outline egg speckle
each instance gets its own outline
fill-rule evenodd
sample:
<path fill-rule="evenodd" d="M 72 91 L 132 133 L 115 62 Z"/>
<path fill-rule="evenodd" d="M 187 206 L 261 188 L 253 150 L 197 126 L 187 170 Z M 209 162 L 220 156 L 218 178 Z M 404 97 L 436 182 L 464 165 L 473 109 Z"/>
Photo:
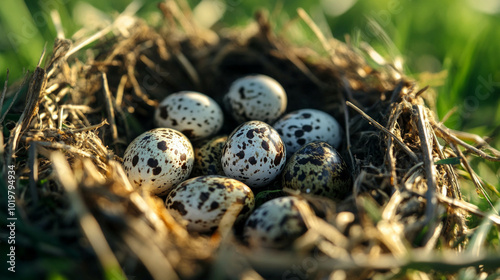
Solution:
<path fill-rule="evenodd" d="M 225 175 L 221 164 L 221 160 L 223 147 L 227 139 L 227 135 L 222 136 L 218 136 L 204 142 L 194 149 L 195 155 L 195 159 L 192 174 L 193 177 L 204 175 Z"/>
<path fill-rule="evenodd" d="M 305 225 L 301 214 L 298 207 L 300 205 L 304 207 L 309 207 L 305 201 L 295 197 L 279 197 L 266 202 L 256 209 L 247 220 L 244 227 L 244 238 L 251 247 L 259 247 L 279 249 L 289 246 L 294 240 L 302 235 L 307 229 Z"/>
<path fill-rule="evenodd" d="M 236 80 L 232 84 L 228 92 L 224 97 L 224 103 L 227 109 L 232 115 L 237 122 L 243 122 L 253 120 L 259 120 L 265 122 L 272 123 L 281 115 L 285 112 L 287 104 L 287 97 L 284 89 L 277 81 L 270 77 L 263 75 L 250 75 Z"/>
<path fill-rule="evenodd" d="M 236 221 L 246 218 L 253 209 L 255 201 L 253 193 L 250 188 L 241 182 L 230 178 L 214 175 L 191 178 L 183 182 L 173 189 L 167 197 L 165 203 L 168 210 L 178 213 L 182 218 L 188 222 L 187 227 L 188 231 L 201 232 L 209 232 L 215 230 L 218 226 L 220 221 L 230 206 L 234 203 L 241 203 L 243 207 L 238 216 Z"/>
<path fill-rule="evenodd" d="M 173 129 L 167 128 L 159 128 L 145 132 L 133 140 L 129 145 L 124 153 L 123 162 L 124 169 L 131 183 L 137 187 L 149 191 L 153 194 L 160 195 L 166 194 L 172 187 L 186 179 L 190 174 L 193 167 L 194 157 L 194 152 L 191 144 L 187 138 L 181 133 Z"/>
<path fill-rule="evenodd" d="M 331 145 L 335 148 L 339 148 L 342 138 L 342 130 L 335 118 L 324 112 L 313 109 L 301 109 L 285 115 L 276 122 L 273 126 L 278 132 L 286 146 L 289 157 L 301 147 L 306 144 L 313 141 L 324 141 Z"/>
<path fill-rule="evenodd" d="M 158 127 L 164 127 L 173 128 L 180 131 L 192 140 L 196 140 L 208 137 L 217 133 L 221 128 L 223 124 L 223 113 L 219 105 L 213 99 L 202 93 L 189 91 L 182 91 L 168 96 L 160 103 L 155 112 L 155 121 Z"/>
<path fill-rule="evenodd" d="M 261 187 L 269 183 L 280 174 L 284 167 L 286 162 L 286 152 L 282 141 L 277 132 L 269 125 L 260 121 L 251 121 L 242 124 L 230 134 L 223 149 L 221 162 L 224 173 L 229 177 L 239 180 L 251 187 Z"/>
<path fill-rule="evenodd" d="M 318 195 L 336 199 L 345 197 L 352 190 L 352 182 L 351 175 L 345 162 L 337 151 L 331 146 L 324 142 L 312 142 L 305 145 L 296 152 L 289 160 L 282 174 L 282 183 L 283 187 L 299 190 L 304 193 Z"/>

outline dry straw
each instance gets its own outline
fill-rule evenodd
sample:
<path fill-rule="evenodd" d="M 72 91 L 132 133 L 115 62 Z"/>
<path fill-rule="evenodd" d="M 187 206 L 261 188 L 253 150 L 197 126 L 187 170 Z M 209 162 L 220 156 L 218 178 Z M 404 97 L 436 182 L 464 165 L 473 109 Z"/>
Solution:
<path fill-rule="evenodd" d="M 334 39 L 327 39 L 303 10 L 298 11 L 298 20 L 289 24 L 306 24 L 317 37 L 321 50 L 290 44 L 285 38 L 286 30 L 276 30 L 266 13 L 257 13 L 255 22 L 245 28 L 224 30 L 218 33 L 197 27 L 183 1 L 167 1 L 158 5 L 165 19 L 162 27 L 154 29 L 132 15 L 137 8 L 134 3 L 107 28 L 76 41 L 65 39 L 57 14 L 53 14 L 59 36 L 43 68 L 40 63 L 32 75 L 23 83 L 28 84 L 24 109 L 17 123 L 4 122 L 7 111 L 2 114 L 2 126 L 10 129 L 2 154 L 7 165 L 15 163 L 19 177 L 29 179 L 29 190 L 22 194 L 21 210 L 34 227 L 47 230 L 56 236 L 67 235 L 60 245 L 79 249 L 71 256 L 77 264 L 74 269 L 82 279 L 98 277 L 99 269 L 84 269 L 83 260 L 100 263 L 107 276 L 164 279 L 355 279 L 386 277 L 404 277 L 427 279 L 437 274 L 456 273 L 461 267 L 474 266 L 492 274 L 500 262 L 500 257 L 483 250 L 484 235 L 469 241 L 470 231 L 465 223 L 469 214 L 484 218 L 483 231 L 500 224 L 500 217 L 493 211 L 487 214 L 461 199 L 459 179 L 453 165 L 435 163 L 450 158 L 458 158 L 480 191 L 485 193 L 481 180 L 469 166 L 465 153 L 499 162 L 500 154 L 480 137 L 447 129 L 426 106 L 422 97 L 426 90 L 409 79 L 389 62 L 369 66 L 367 58 L 380 56 L 365 43 L 363 51 Z M 227 215 L 213 236 L 191 236 L 182 224 L 169 214 L 160 199 L 133 189 L 127 179 L 120 162 L 125 146 L 138 134 L 152 127 L 152 110 L 167 93 L 188 89 L 203 91 L 219 102 L 228 85 L 238 76 L 257 72 L 273 76 L 289 91 L 289 111 L 304 107 L 321 109 L 344 121 L 347 141 L 342 151 L 352 169 L 354 180 L 353 194 L 343 201 L 335 202 L 315 197 L 303 196 L 322 217 L 306 208 L 301 210 L 309 230 L 287 250 L 279 252 L 247 248 L 231 230 L 234 221 Z M 59 205 L 50 208 L 43 201 L 57 201 Z M 236 205 L 228 212 L 238 212 L 242 206 Z M 6 85 L 2 93 L 2 103 L 8 91 Z"/>

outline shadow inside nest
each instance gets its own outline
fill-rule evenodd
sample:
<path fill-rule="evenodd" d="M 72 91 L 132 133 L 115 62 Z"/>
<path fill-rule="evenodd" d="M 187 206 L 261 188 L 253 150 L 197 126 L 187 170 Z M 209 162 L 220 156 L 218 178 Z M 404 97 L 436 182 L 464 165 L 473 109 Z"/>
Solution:
<path fill-rule="evenodd" d="M 245 29 L 219 34 L 178 23 L 186 21 L 163 5 L 166 21 L 164 28 L 155 30 L 136 18 L 127 35 L 118 34 L 110 38 L 103 38 L 87 52 L 88 59 L 84 62 L 65 56 L 77 45 L 67 40 L 57 40 L 46 68 L 37 68 L 29 83 L 26 107 L 18 123 L 7 135 L 6 164 L 15 163 L 21 177 L 28 181 L 23 207 L 26 219 L 42 231 L 49 230 L 59 236 L 69 231 L 69 239 L 59 237 L 57 246 L 68 246 L 68 250 L 58 251 L 59 256 L 100 262 L 103 272 L 158 279 L 238 279 L 256 272 L 268 279 L 306 276 L 314 280 L 341 272 L 349 279 L 371 278 L 376 274 L 396 275 L 401 268 L 424 260 L 439 241 L 441 247 L 460 251 L 467 244 L 466 207 L 462 205 L 457 176 L 450 165 L 434 165 L 435 161 L 462 155 L 458 146 L 467 145 L 438 122 L 426 107 L 416 84 L 390 65 L 369 66 L 363 56 L 351 46 L 336 41 L 326 55 L 305 47 L 295 47 L 274 33 L 267 17 L 259 12 L 256 22 Z M 275 78 L 286 89 L 289 100 L 288 112 L 301 108 L 321 109 L 342 121 L 347 140 L 340 150 L 351 169 L 354 180 L 353 194 L 340 202 L 301 194 L 315 212 L 301 209 L 308 231 L 285 251 L 252 250 L 242 242 L 237 229 L 233 233 L 231 220 L 211 236 L 189 234 L 183 225 L 168 213 L 161 199 L 133 189 L 121 166 L 121 157 L 128 144 L 139 134 L 153 128 L 153 108 L 168 94 L 183 90 L 202 91 L 220 103 L 231 82 L 245 74 L 261 73 Z M 100 272 L 88 270 L 83 263 L 73 266 L 83 280 Z M 477 149 L 472 151 L 479 155 L 498 159 L 498 152 L 487 146 L 489 154 Z M 228 121 L 220 132 L 229 134 L 238 124 Z M 449 259 L 438 259 L 428 266 L 436 269 Z M 411 250 L 421 254 L 410 260 L 406 258 Z M 41 211 L 45 211 L 48 221 L 39 220 Z"/>

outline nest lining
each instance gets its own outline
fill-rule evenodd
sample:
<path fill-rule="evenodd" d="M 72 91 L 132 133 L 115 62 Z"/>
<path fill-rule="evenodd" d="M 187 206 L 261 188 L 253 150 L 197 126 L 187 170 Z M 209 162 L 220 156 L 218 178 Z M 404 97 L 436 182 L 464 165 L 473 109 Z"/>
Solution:
<path fill-rule="evenodd" d="M 242 31 L 216 34 L 196 27 L 186 14 L 178 14 L 170 5 L 161 4 L 166 19 L 164 27 L 156 30 L 135 17 L 127 33 L 103 38 L 88 51 L 85 63 L 67 55 L 77 47 L 70 40 L 58 39 L 44 69 L 38 66 L 29 80 L 25 109 L 9 134 L 5 149 L 6 166 L 15 163 L 20 176 L 29 182 L 23 190 L 25 216 L 39 229 L 59 236 L 66 231 L 72 233 L 59 238 L 59 246 L 67 246 L 77 251 L 75 260 L 92 259 L 99 262 L 105 273 L 114 272 L 125 275 L 147 275 L 155 279 L 199 278 L 242 278 L 247 275 L 271 278 L 284 276 L 294 265 L 303 266 L 306 259 L 314 260 L 314 269 L 306 270 L 308 278 L 319 278 L 340 273 L 350 279 L 364 279 L 379 274 L 389 276 L 423 262 L 435 270 L 446 264 L 453 270 L 464 264 L 480 263 L 494 268 L 495 259 L 465 259 L 460 262 L 451 262 L 448 255 L 439 258 L 429 253 L 437 246 L 460 252 L 467 244 L 467 213 L 484 214 L 462 200 L 457 175 L 450 165 L 434 165 L 436 161 L 452 157 L 461 157 L 466 169 L 468 164 L 459 145 L 486 159 L 499 160 L 499 152 L 482 142 L 480 149 L 466 143 L 437 121 L 421 97 L 423 90 L 389 63 L 372 68 L 363 56 L 351 46 L 335 41 L 325 56 L 309 48 L 293 46 L 275 33 L 265 14 L 257 14 L 255 23 Z M 244 74 L 264 73 L 278 80 L 287 91 L 289 102 L 287 112 L 302 108 L 321 109 L 343 122 L 347 140 L 341 151 L 351 168 L 354 178 L 353 194 L 343 201 L 298 195 L 309 201 L 317 213 L 302 209 L 308 231 L 287 250 L 279 252 L 247 248 L 230 229 L 234 221 L 227 214 L 216 233 L 210 236 L 188 234 L 181 222 L 176 220 L 166 211 L 162 200 L 136 190 L 129 184 L 120 162 L 127 144 L 139 134 L 153 127 L 153 109 L 167 94 L 183 90 L 196 90 L 208 94 L 219 103 L 231 82 Z M 82 277 L 100 274 L 99 269 L 86 270 L 84 266 L 76 266 Z M 228 133 L 237 125 L 228 121 L 222 132 Z M 494 215 L 487 218 L 500 225 L 500 218 Z M 73 245 L 83 237 L 85 244 Z M 56 204 L 47 208 L 46 200 Z M 69 252 L 62 250 L 59 254 L 66 256 Z M 310 23 L 303 11 L 301 17 Z M 239 211 L 237 206 L 227 211 Z"/>

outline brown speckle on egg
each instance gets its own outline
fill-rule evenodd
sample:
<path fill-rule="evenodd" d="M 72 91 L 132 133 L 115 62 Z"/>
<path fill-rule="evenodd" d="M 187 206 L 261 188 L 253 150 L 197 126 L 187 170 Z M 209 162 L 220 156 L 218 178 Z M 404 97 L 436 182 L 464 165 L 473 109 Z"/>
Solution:
<path fill-rule="evenodd" d="M 170 128 L 160 128 L 145 132 L 130 143 L 125 152 L 123 160 L 124 169 L 130 181 L 134 183 L 136 187 L 145 189 L 153 194 L 161 195 L 167 193 L 175 185 L 186 179 L 190 175 L 194 160 L 194 152 L 190 142 L 185 136 Z M 178 155 L 178 150 L 182 151 L 183 157 Z"/>
<path fill-rule="evenodd" d="M 280 174 L 285 165 L 286 151 L 283 143 L 277 132 L 269 125 L 260 121 L 251 121 L 242 124 L 234 130 L 228 138 L 222 152 L 222 156 L 221 160 L 222 168 L 226 176 L 240 180 L 251 187 L 262 187 L 269 183 Z"/>
<path fill-rule="evenodd" d="M 299 190 L 304 193 L 318 195 L 336 199 L 342 198 L 349 194 L 352 188 L 352 182 L 351 175 L 345 162 L 337 151 L 331 146 L 325 142 L 315 141 L 305 145 L 294 154 L 289 160 L 283 172 L 282 179 L 283 187 Z"/>
<path fill-rule="evenodd" d="M 168 210 L 180 213 L 183 219 L 188 222 L 187 226 L 188 230 L 198 232 L 210 232 L 217 228 L 220 221 L 229 207 L 236 203 L 241 204 L 242 208 L 236 220 L 239 221 L 247 217 L 249 213 L 254 207 L 254 195 L 250 188 L 241 182 L 230 178 L 216 175 L 209 175 L 192 178 L 181 183 L 168 195 L 165 203 Z"/>

